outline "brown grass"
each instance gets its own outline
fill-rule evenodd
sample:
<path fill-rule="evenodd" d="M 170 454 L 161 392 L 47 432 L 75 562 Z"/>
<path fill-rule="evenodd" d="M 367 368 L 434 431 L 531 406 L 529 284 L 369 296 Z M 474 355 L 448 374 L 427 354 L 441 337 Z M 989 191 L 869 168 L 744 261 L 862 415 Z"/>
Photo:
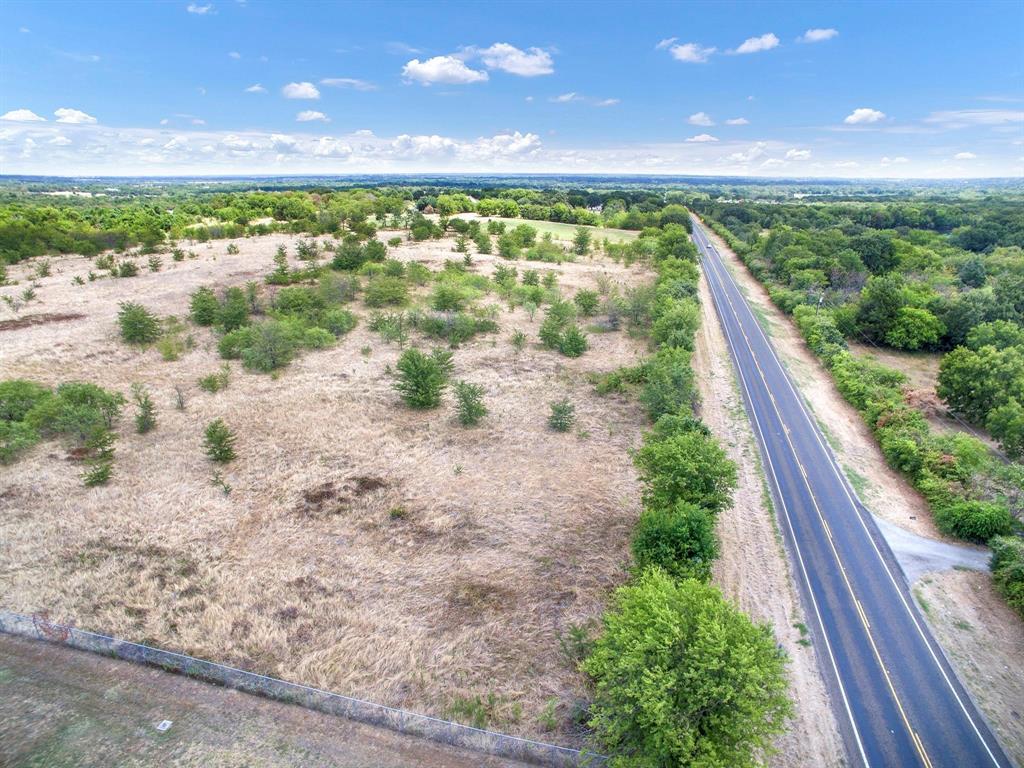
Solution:
<path fill-rule="evenodd" d="M 522 705 L 521 721 L 491 723 L 497 728 L 569 742 L 575 737 L 542 732 L 536 718 L 551 697 L 568 707 L 581 693 L 581 678 L 559 652 L 559 637 L 568 627 L 598 617 L 609 589 L 624 580 L 630 529 L 639 512 L 638 483 L 627 452 L 638 443 L 645 420 L 637 403 L 595 395 L 584 374 L 636 363 L 645 345 L 623 333 L 591 334 L 591 350 L 575 361 L 532 346 L 517 357 L 507 338 L 518 327 L 535 340 L 542 313 L 531 322 L 522 310 L 500 314 L 501 333 L 477 338 L 454 352 L 456 377 L 484 385 L 490 414 L 477 429 L 458 426 L 450 402 L 432 412 L 403 409 L 386 372 L 400 352 L 361 325 L 331 349 L 303 354 L 276 378 L 235 370 L 228 390 L 203 393 L 195 382 L 221 365 L 210 330 L 193 328 L 196 347 L 176 362 L 163 362 L 156 350 L 132 350 L 116 338 L 117 302 L 130 297 L 162 315 L 185 315 L 189 293 L 206 284 L 232 285 L 263 277 L 277 245 L 292 239 L 278 235 L 236 241 L 242 252 L 228 257 L 225 242 L 198 246 L 199 259 L 165 263 L 164 272 L 74 286 L 70 279 L 87 273 L 92 262 L 76 256 L 54 260 L 54 275 L 41 280 L 31 312 L 59 310 L 81 316 L 60 324 L 28 325 L 5 334 L 0 363 L 5 375 L 52 383 L 79 378 L 127 393 L 132 381 L 146 384 L 158 406 L 158 429 L 138 436 L 126 416 L 120 428 L 114 477 L 108 486 L 87 490 L 56 442 L 43 443 L 4 473 L 0 530 L 0 603 L 17 611 L 49 610 L 54 619 L 381 702 L 442 715 L 455 697 L 494 694 Z M 214 469 L 202 455 L 202 427 L 219 417 L 238 433 L 237 459 L 222 472 L 233 489 L 228 496 L 210 482 Z M 625 285 L 651 277 L 597 258 L 559 266 L 529 265 L 559 271 L 563 288 L 591 287 L 600 272 Z M 556 434 L 546 429 L 547 402 L 565 396 L 576 402 L 580 434 Z M 451 241 L 401 245 L 394 255 L 434 265 L 453 257 Z M 186 393 L 186 410 L 174 409 L 176 384 Z M 477 270 L 489 274 L 494 258 L 477 256 Z M 31 265 L 18 265 L 12 278 L 27 276 Z"/>

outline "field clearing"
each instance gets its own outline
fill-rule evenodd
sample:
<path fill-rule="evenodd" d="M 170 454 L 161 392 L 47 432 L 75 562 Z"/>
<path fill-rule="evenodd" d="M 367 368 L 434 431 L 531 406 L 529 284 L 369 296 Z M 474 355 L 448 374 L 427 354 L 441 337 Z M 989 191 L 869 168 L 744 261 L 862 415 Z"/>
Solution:
<path fill-rule="evenodd" d="M 458 214 L 457 218 L 474 219 L 503 222 L 510 226 L 516 226 L 522 224 L 527 224 L 535 228 L 541 235 L 550 232 L 553 238 L 566 241 L 572 241 L 576 231 L 581 225 L 532 220 L 519 218 L 491 217 L 482 217 L 474 213 Z M 614 243 L 628 242 L 637 239 L 639 235 L 639 231 L 582 225 L 582 228 L 591 231 L 594 243 L 600 242 L 606 239 Z"/>
<path fill-rule="evenodd" d="M 82 257 L 52 258 L 53 275 L 38 279 L 37 298 L 17 314 L 2 306 L 0 321 L 19 321 L 0 330 L 0 364 L 4 378 L 27 378 L 53 385 L 75 378 L 127 393 L 133 381 L 147 385 L 157 406 L 158 428 L 145 436 L 134 433 L 128 406 L 118 429 L 114 475 L 108 486 L 88 490 L 79 479 L 81 468 L 56 441 L 45 441 L 4 471 L 0 487 L 0 604 L 21 612 L 48 611 L 52 619 L 403 708 L 449 717 L 454 702 L 479 697 L 491 727 L 562 743 L 579 742 L 568 716 L 582 692 L 582 680 L 560 648 L 559 637 L 598 618 L 607 592 L 626 578 L 629 533 L 639 513 L 639 485 L 629 455 L 647 422 L 640 406 L 625 398 L 596 396 L 585 374 L 637 363 L 647 344 L 622 332 L 590 334 L 591 351 L 573 360 L 530 344 L 517 356 L 507 338 L 518 327 L 535 343 L 542 316 L 502 307 L 499 333 L 477 337 L 454 351 L 455 378 L 484 385 L 490 414 L 478 428 L 462 429 L 454 418 L 450 393 L 441 409 L 418 413 L 402 406 L 389 375 L 401 351 L 366 328 L 367 307 L 354 303 L 360 325 L 330 349 L 304 353 L 276 376 L 247 373 L 233 361 L 230 387 L 214 395 L 200 390 L 196 380 L 221 368 L 212 331 L 192 327 L 197 346 L 175 362 L 164 362 L 156 350 L 130 349 L 117 336 L 118 301 L 139 301 L 160 315 L 186 315 L 189 294 L 202 285 L 240 285 L 269 273 L 275 247 L 296 241 L 289 235 L 271 235 L 193 246 L 199 257 L 174 263 L 165 255 L 163 271 L 73 285 L 93 264 Z M 650 280 L 652 274 L 596 257 L 559 265 L 520 262 L 523 268 L 558 271 L 564 295 L 595 286 L 599 274 L 622 286 Z M 201 450 L 202 427 L 220 417 L 238 433 L 237 459 L 222 471 L 230 496 L 210 482 L 214 469 Z M 403 244 L 388 255 L 438 268 L 454 255 L 452 239 Z M 577 405 L 577 432 L 561 435 L 545 428 L 549 402 L 564 396 Z M 33 262 L 11 269 L 15 296 L 30 279 Z M 495 257 L 474 256 L 475 272 L 490 274 Z M 185 391 L 186 408 L 175 409 L 175 385 Z M 59 323 L 40 316 L 65 315 Z M 231 242 L 241 253 L 224 253 Z"/>

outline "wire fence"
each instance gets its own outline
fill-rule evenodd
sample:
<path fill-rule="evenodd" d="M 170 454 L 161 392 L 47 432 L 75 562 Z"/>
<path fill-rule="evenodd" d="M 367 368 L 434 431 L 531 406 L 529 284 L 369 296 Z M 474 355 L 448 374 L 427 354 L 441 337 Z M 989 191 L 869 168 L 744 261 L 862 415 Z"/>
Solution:
<path fill-rule="evenodd" d="M 234 689 L 436 742 L 505 758 L 559 768 L 603 766 L 607 759 L 598 754 L 481 729 L 250 672 L 213 662 L 51 622 L 45 614 L 28 615 L 0 610 L 0 631 L 8 634 L 42 640 L 119 659 L 152 666 Z"/>

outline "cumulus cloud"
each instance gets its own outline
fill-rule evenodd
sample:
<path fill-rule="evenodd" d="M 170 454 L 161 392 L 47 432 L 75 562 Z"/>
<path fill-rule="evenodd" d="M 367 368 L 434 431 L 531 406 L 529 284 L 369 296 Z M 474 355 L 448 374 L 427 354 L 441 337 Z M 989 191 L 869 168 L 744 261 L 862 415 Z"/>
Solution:
<path fill-rule="evenodd" d="M 27 109 L 14 109 L 0 116 L 0 120 L 16 122 L 45 122 L 46 119 Z"/>
<path fill-rule="evenodd" d="M 329 158 L 346 158 L 350 156 L 353 151 L 350 145 L 338 139 L 324 136 L 317 140 L 311 147 L 312 154 L 316 157 Z"/>
<path fill-rule="evenodd" d="M 767 168 L 785 166 L 787 162 L 781 159 L 773 158 L 769 158 L 762 162 L 761 165 L 762 168 Z"/>
<path fill-rule="evenodd" d="M 198 15 L 206 15 L 212 13 L 214 8 L 213 4 L 203 5 L 199 5 L 193 1 L 186 7 L 187 13 Z"/>
<path fill-rule="evenodd" d="M 678 40 L 677 36 L 663 39 L 656 44 L 655 50 L 662 50 L 667 48 Z"/>
<path fill-rule="evenodd" d="M 885 113 L 871 108 L 857 108 L 849 115 L 844 119 L 844 123 L 853 125 L 862 124 L 869 124 L 878 122 L 886 117 Z"/>
<path fill-rule="evenodd" d="M 966 160 L 972 160 L 977 158 L 977 155 L 971 152 L 965 151 L 954 154 L 954 159 L 959 161 Z"/>
<path fill-rule="evenodd" d="M 479 55 L 485 66 L 490 69 L 495 69 L 519 76 L 530 77 L 552 74 L 554 70 L 552 58 L 549 53 L 539 48 L 531 47 L 525 51 L 507 43 L 495 43 L 489 47 L 474 52 Z"/>
<path fill-rule="evenodd" d="M 688 117 L 688 123 L 692 125 L 703 126 L 713 126 L 715 123 L 707 113 L 701 111 Z"/>
<path fill-rule="evenodd" d="M 686 139 L 687 142 L 694 143 L 701 143 L 716 142 L 719 140 L 713 136 L 706 133 L 702 133 Z"/>
<path fill-rule="evenodd" d="M 735 126 L 741 126 L 750 124 L 748 119 L 742 117 L 737 118 L 729 119 L 725 121 L 726 125 Z"/>
<path fill-rule="evenodd" d="M 855 161 L 840 161 L 833 163 L 834 167 L 839 168 L 854 168 L 859 166 L 859 163 Z"/>
<path fill-rule="evenodd" d="M 58 134 L 48 141 L 49 144 L 57 146 L 67 146 L 73 143 L 71 140 L 65 136 Z"/>
<path fill-rule="evenodd" d="M 803 150 L 791 149 L 787 151 L 785 156 L 787 160 L 805 160 L 810 158 L 812 154 L 810 150 Z"/>
<path fill-rule="evenodd" d="M 900 156 L 892 157 L 885 156 L 881 158 L 880 163 L 885 166 L 892 164 L 905 164 L 909 162 L 908 158 Z"/>
<path fill-rule="evenodd" d="M 311 122 L 316 121 L 329 122 L 329 118 L 322 112 L 313 110 L 305 110 L 297 113 L 296 120 L 299 122 Z"/>
<path fill-rule="evenodd" d="M 714 47 L 704 47 L 697 43 L 673 44 L 669 49 L 670 55 L 676 60 L 689 63 L 705 63 L 711 55 L 718 50 Z"/>
<path fill-rule="evenodd" d="M 320 93 L 316 86 L 309 82 L 304 81 L 302 82 L 293 82 L 288 84 L 282 88 L 282 93 L 286 99 L 319 99 Z"/>
<path fill-rule="evenodd" d="M 326 78 L 319 81 L 321 85 L 340 88 L 350 89 L 360 91 L 369 91 L 376 90 L 377 86 L 374 83 L 359 79 L 346 77 L 342 78 Z"/>
<path fill-rule="evenodd" d="M 738 152 L 732 153 L 725 157 L 725 161 L 731 163 L 745 164 L 760 158 L 766 154 L 767 142 L 757 142 L 745 149 Z"/>
<path fill-rule="evenodd" d="M 426 86 L 436 83 L 447 84 L 470 84 L 489 80 L 487 72 L 473 69 L 466 65 L 464 61 L 452 55 L 436 56 L 421 62 L 418 58 L 408 62 L 403 66 L 402 75 L 408 81 L 414 81 Z"/>
<path fill-rule="evenodd" d="M 749 54 L 769 50 L 778 46 L 780 41 L 778 37 L 772 33 L 767 33 L 757 37 L 750 37 L 730 53 L 737 54 Z"/>
<path fill-rule="evenodd" d="M 266 88 L 261 85 L 262 84 L 257 83 L 250 86 L 245 89 L 245 93 L 266 93 Z"/>
<path fill-rule="evenodd" d="M 804 34 L 797 38 L 797 41 L 803 43 L 814 43 L 826 41 L 835 37 L 839 34 L 837 30 L 833 28 L 812 28 L 807 30 Z"/>
<path fill-rule="evenodd" d="M 58 108 L 54 113 L 57 118 L 56 122 L 60 123 L 75 124 L 92 124 L 97 122 L 96 118 L 80 110 L 68 108 Z"/>

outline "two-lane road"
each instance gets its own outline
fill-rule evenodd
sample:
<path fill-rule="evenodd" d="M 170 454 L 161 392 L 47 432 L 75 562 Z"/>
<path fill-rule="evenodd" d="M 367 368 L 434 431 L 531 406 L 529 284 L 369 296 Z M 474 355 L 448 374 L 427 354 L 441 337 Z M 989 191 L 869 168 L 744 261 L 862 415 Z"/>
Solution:
<path fill-rule="evenodd" d="M 748 304 L 700 224 L 694 219 L 694 238 L 730 350 L 787 541 L 823 668 L 836 702 L 837 715 L 852 761 L 865 766 L 923 766 L 927 768 L 1009 768 L 1009 761 L 956 676 L 916 608 L 905 579 L 871 517 L 853 491 Z"/>

